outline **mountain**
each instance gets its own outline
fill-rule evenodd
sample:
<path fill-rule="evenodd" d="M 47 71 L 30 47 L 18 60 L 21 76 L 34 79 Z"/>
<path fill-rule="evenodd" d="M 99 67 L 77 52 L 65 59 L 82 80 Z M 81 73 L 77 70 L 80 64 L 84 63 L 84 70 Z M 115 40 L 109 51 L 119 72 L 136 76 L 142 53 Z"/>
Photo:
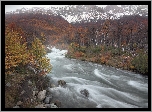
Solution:
<path fill-rule="evenodd" d="M 118 18 L 123 16 L 124 15 L 138 15 L 136 14 L 143 16 L 148 16 L 148 6 L 146 5 L 120 5 L 122 6 L 114 5 L 107 5 L 107 6 L 103 8 L 102 4 L 100 7 L 96 5 L 68 5 L 70 6 L 63 7 L 59 9 L 54 9 L 54 12 L 66 19 L 67 21 L 76 23 L 79 22 L 85 21 L 86 22 L 90 22 L 92 21 L 97 22 L 99 20 L 103 20 L 109 18 L 109 17 L 113 19 L 118 19 Z"/>
<path fill-rule="evenodd" d="M 69 44 L 73 42 L 79 43 L 81 45 L 85 45 L 87 46 L 92 43 L 94 45 L 101 44 L 110 45 L 115 46 L 113 45 L 119 46 L 125 44 L 130 47 L 126 49 L 132 49 L 133 44 L 138 40 L 138 47 L 146 47 L 144 46 L 147 42 L 148 22 L 147 13 L 148 11 L 146 6 L 135 5 L 129 6 L 130 5 L 120 6 L 114 5 L 110 6 L 108 5 L 104 8 L 93 5 L 69 5 L 69 6 L 58 8 L 53 7 L 47 8 L 40 8 L 36 7 L 29 9 L 23 8 L 15 11 L 11 13 L 5 13 L 5 21 L 6 25 L 11 23 L 15 23 L 18 27 L 22 28 L 26 33 L 27 42 L 31 43 L 34 37 L 42 38 L 45 37 L 46 39 L 45 44 L 50 44 L 54 45 L 57 43 L 61 44 L 64 43 Z M 121 37 L 121 42 L 117 42 L 120 40 Z M 127 11 L 129 14 L 128 16 Z"/>
<path fill-rule="evenodd" d="M 15 14 L 28 13 L 40 13 L 50 15 L 57 15 L 62 17 L 69 22 L 69 23 L 74 22 L 74 23 L 83 21 L 88 22 L 93 21 L 95 22 L 101 19 L 101 20 L 109 18 L 109 17 L 113 19 L 118 19 L 118 18 L 123 16 L 124 15 L 137 15 L 137 14 L 141 16 L 148 16 L 148 5 L 70 5 L 63 7 L 56 7 L 52 5 L 50 5 L 49 9 L 47 6 L 46 8 L 42 7 L 33 7 L 29 9 L 25 8 L 15 10 L 17 11 L 10 12 L 6 12 L 6 14 L 10 14 L 11 13 Z"/>

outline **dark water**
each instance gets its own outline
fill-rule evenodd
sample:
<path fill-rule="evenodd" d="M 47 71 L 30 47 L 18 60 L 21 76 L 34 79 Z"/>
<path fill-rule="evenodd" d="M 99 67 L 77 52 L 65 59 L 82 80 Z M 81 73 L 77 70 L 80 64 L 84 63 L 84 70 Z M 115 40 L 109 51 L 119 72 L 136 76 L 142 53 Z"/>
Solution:
<path fill-rule="evenodd" d="M 52 72 L 47 75 L 51 77 L 51 81 L 56 83 L 59 80 L 65 80 L 67 84 L 67 87 L 63 88 L 63 87 L 50 88 L 49 90 L 53 93 L 54 98 L 56 98 L 61 101 L 63 109 L 64 108 L 148 108 L 148 77 L 143 77 L 142 75 L 133 73 L 128 71 L 116 69 L 112 67 L 108 67 L 88 62 L 80 61 L 73 59 L 68 59 L 63 55 L 68 51 L 64 50 L 60 51 L 59 49 L 53 48 L 52 53 L 48 53 L 47 56 L 51 59 L 51 63 L 53 67 Z M 80 92 L 80 91 L 86 88 L 89 92 L 89 97 L 87 98 L 83 96 Z"/>

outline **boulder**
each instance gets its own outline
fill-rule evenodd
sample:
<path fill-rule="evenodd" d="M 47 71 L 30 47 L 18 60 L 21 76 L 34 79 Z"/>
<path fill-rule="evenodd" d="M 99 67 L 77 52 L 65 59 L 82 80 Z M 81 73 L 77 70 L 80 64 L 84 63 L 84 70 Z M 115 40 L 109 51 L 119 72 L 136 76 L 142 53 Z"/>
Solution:
<path fill-rule="evenodd" d="M 51 104 L 45 104 L 45 108 L 51 108 Z"/>
<path fill-rule="evenodd" d="M 53 103 L 49 105 L 51 106 L 49 107 L 54 108 L 59 108 Z"/>
<path fill-rule="evenodd" d="M 38 91 L 33 91 L 33 97 L 38 95 Z"/>
<path fill-rule="evenodd" d="M 59 100 L 55 100 L 54 104 L 58 107 L 61 107 L 61 102 Z"/>
<path fill-rule="evenodd" d="M 23 104 L 23 102 L 19 101 L 17 102 L 17 106 L 19 106 Z"/>
<path fill-rule="evenodd" d="M 65 84 L 67 83 L 63 80 L 59 80 L 58 83 L 58 85 L 63 86 L 67 85 Z"/>
<path fill-rule="evenodd" d="M 9 82 L 5 85 L 8 87 L 12 86 L 11 85 Z"/>
<path fill-rule="evenodd" d="M 53 103 L 49 104 L 45 104 L 45 107 L 48 108 L 59 108 Z"/>
<path fill-rule="evenodd" d="M 33 100 L 35 99 L 31 99 L 31 102 L 35 101 Z"/>
<path fill-rule="evenodd" d="M 42 104 L 38 104 L 40 105 L 35 106 L 35 108 L 44 108 L 46 107 Z"/>
<path fill-rule="evenodd" d="M 51 94 L 47 94 L 47 97 L 49 97 L 53 98 L 53 95 Z"/>
<path fill-rule="evenodd" d="M 44 101 L 45 104 L 49 104 L 52 98 L 53 97 L 46 97 Z"/>
<path fill-rule="evenodd" d="M 58 108 L 56 105 L 52 104 L 51 103 L 51 108 Z"/>
<path fill-rule="evenodd" d="M 53 84 L 51 84 L 50 87 L 52 88 L 57 87 Z"/>
<path fill-rule="evenodd" d="M 40 101 L 43 101 L 45 99 L 46 95 L 46 90 L 42 90 L 44 91 L 40 91 L 37 96 Z"/>
<path fill-rule="evenodd" d="M 47 96 L 51 94 L 50 89 L 49 91 L 49 86 L 46 90 L 46 94 Z"/>
<path fill-rule="evenodd" d="M 33 91 L 38 91 L 37 87 L 35 87 L 37 86 L 33 87 Z"/>
<path fill-rule="evenodd" d="M 17 106 L 12 107 L 15 108 L 20 108 L 20 107 L 16 105 Z"/>
<path fill-rule="evenodd" d="M 27 69 L 36 74 L 37 74 L 37 73 L 36 69 L 32 67 L 33 66 L 29 64 L 27 67 Z"/>
<path fill-rule="evenodd" d="M 47 54 L 48 53 L 51 53 L 53 51 L 50 49 L 46 49 Z"/>
<path fill-rule="evenodd" d="M 33 98 L 36 94 L 35 91 L 33 91 Z"/>
<path fill-rule="evenodd" d="M 85 90 L 81 90 L 80 93 L 84 95 L 85 97 L 89 97 L 89 93 L 88 90 L 84 89 Z"/>
<path fill-rule="evenodd" d="M 24 90 L 23 89 L 20 95 L 22 95 L 27 91 Z"/>
<path fill-rule="evenodd" d="M 32 84 L 32 83 L 29 79 L 28 84 L 30 87 Z"/>
<path fill-rule="evenodd" d="M 35 95 L 38 95 L 38 91 L 35 91 Z"/>

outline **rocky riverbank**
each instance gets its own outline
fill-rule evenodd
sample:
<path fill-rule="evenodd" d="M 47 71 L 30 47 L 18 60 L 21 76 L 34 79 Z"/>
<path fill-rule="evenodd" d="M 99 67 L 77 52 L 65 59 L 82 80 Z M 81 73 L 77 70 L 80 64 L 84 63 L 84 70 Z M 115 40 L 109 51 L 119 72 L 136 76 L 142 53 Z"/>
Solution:
<path fill-rule="evenodd" d="M 49 88 L 54 88 L 59 86 L 64 87 L 66 87 L 66 82 L 64 80 L 60 80 L 56 83 L 58 83 L 58 85 L 52 84 L 54 83 L 46 82 L 48 83 L 48 87 L 44 87 L 47 85 L 43 83 L 42 85 L 38 87 L 38 82 L 36 85 L 34 81 L 34 79 L 33 81 L 31 77 L 28 77 L 21 83 L 20 88 L 18 92 L 19 92 L 18 99 L 16 103 L 13 107 L 14 108 L 62 108 L 62 102 L 55 98 L 53 98 L 53 96 L 51 92 L 50 93 Z M 89 97 L 89 93 L 88 90 L 85 89 L 80 91 L 81 94 L 85 96 L 84 97 L 88 98 Z M 46 76 L 47 77 L 43 77 L 43 81 L 46 81 L 48 77 Z"/>
<path fill-rule="evenodd" d="M 43 77 L 37 76 L 39 77 L 35 76 L 35 77 L 28 76 L 23 79 L 19 85 L 15 87 L 19 88 L 17 89 L 13 87 L 12 83 L 8 83 L 5 88 L 6 91 L 5 92 L 7 93 L 6 98 L 9 96 L 11 96 L 11 100 L 12 99 L 14 99 L 14 102 L 9 102 L 9 100 L 6 100 L 6 106 L 9 106 L 9 108 L 57 108 L 61 107 L 61 102 L 60 102 L 57 100 L 52 101 L 53 96 L 52 95 L 48 90 L 48 87 L 52 88 L 56 86 L 52 84 L 48 81 L 48 77 L 47 76 Z M 9 90 L 11 90 L 11 88 L 14 88 L 15 91 L 16 89 L 16 91 L 12 96 L 10 95 L 8 95 Z M 9 103 L 13 103 L 11 105 L 14 107 L 10 107 Z M 10 91 L 10 94 L 13 92 L 14 91 Z"/>
<path fill-rule="evenodd" d="M 19 69 L 22 71 L 18 72 L 13 72 L 5 76 L 5 108 L 57 108 L 61 107 L 61 102 L 60 102 L 57 100 L 50 100 L 54 97 L 52 95 L 48 90 L 49 86 L 51 88 L 56 86 L 52 84 L 51 85 L 50 79 L 48 76 L 43 74 L 43 75 L 34 68 L 30 67 L 24 67 Z M 60 83 L 62 84 L 66 83 L 64 82 Z"/>
<path fill-rule="evenodd" d="M 51 83 L 50 81 L 50 77 L 49 77 L 46 75 L 42 75 L 39 73 L 34 71 L 37 71 L 33 68 L 23 70 L 23 67 L 22 69 L 23 71 L 19 73 L 15 72 L 8 75 L 10 76 L 6 76 L 5 85 L 5 108 L 62 108 L 62 102 L 61 102 L 56 98 L 54 98 L 52 94 L 49 90 L 49 88 L 54 88 L 59 86 L 64 87 L 66 87 L 66 83 L 64 80 L 60 80 L 56 82 L 56 84 Z"/>
<path fill-rule="evenodd" d="M 29 76 L 31 77 L 26 77 L 22 82 L 21 84 L 20 82 L 19 88 L 17 94 L 18 92 L 18 96 L 16 96 L 17 100 L 16 99 L 16 104 L 12 107 L 15 108 L 60 108 L 61 106 L 61 102 L 57 100 L 54 100 L 52 101 L 53 96 L 52 95 L 48 90 L 48 87 L 52 88 L 56 86 L 52 84 L 48 81 L 48 77 L 47 76 L 43 77 L 42 76 L 40 77 L 41 76 L 35 77 L 33 77 Z"/>

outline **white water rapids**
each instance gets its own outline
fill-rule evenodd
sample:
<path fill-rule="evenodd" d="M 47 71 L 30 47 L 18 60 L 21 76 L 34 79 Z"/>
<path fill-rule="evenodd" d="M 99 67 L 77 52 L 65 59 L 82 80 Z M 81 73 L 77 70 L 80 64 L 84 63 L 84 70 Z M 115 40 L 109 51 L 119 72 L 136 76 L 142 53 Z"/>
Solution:
<path fill-rule="evenodd" d="M 61 87 L 49 88 L 50 92 L 53 94 L 53 98 L 57 99 L 61 102 L 62 108 L 148 108 L 148 77 L 143 77 L 142 75 L 133 73 L 128 71 L 117 69 L 114 68 L 92 63 L 90 62 L 81 61 L 73 59 L 69 59 L 65 58 L 65 54 L 68 50 L 61 50 L 54 48 L 52 48 L 52 52 L 47 54 L 47 57 L 50 58 L 50 61 L 53 67 L 51 73 L 47 75 L 50 77 L 50 81 L 55 84 L 57 85 L 57 80 L 62 80 L 66 81 L 67 85 L 65 88 Z M 89 97 L 87 98 L 86 98 L 79 92 L 84 89 L 87 89 L 89 93 Z"/>

